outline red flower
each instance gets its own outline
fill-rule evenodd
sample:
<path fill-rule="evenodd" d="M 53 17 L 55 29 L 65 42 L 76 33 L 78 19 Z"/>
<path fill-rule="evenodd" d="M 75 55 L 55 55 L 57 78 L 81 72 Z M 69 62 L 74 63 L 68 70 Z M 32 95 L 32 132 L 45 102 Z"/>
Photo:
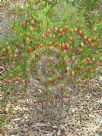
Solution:
<path fill-rule="evenodd" d="M 72 42 L 73 40 L 72 36 L 71 38 L 70 36 L 68 39 L 68 42 Z"/>
<path fill-rule="evenodd" d="M 69 73 L 69 67 L 68 67 L 66 68 L 65 69 L 66 74 L 68 71 Z"/>

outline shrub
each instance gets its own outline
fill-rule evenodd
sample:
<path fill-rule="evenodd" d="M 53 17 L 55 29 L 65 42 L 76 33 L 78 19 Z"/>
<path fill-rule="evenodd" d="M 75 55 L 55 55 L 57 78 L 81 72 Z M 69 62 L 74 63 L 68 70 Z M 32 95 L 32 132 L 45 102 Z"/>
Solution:
<path fill-rule="evenodd" d="M 66 111 L 68 112 L 70 101 L 73 95 L 74 94 L 78 93 L 77 87 L 79 83 L 83 82 L 83 80 L 86 80 L 96 74 L 96 69 L 98 64 L 101 63 L 100 57 L 102 51 L 100 47 L 97 30 L 92 29 L 91 33 L 89 29 L 85 23 L 85 20 L 82 14 L 77 12 L 79 10 L 74 7 L 63 2 L 56 3 L 55 7 L 53 4 L 44 2 L 34 4 L 34 1 L 30 1 L 25 7 L 16 9 L 18 17 L 20 15 L 20 19 L 15 21 L 12 27 L 14 32 L 14 36 L 13 40 L 10 40 L 1 44 L 0 57 L 3 69 L 5 70 L 5 74 L 3 74 L 2 85 L 2 96 L 5 96 L 5 102 L 9 101 L 15 102 L 16 101 L 13 97 L 18 93 L 24 94 L 29 86 L 30 76 L 34 77 L 38 77 L 42 80 L 42 84 L 46 87 L 36 93 L 34 98 L 37 104 L 41 104 L 44 110 L 44 115 L 45 113 L 51 122 L 53 117 L 55 119 L 61 120 L 60 119 L 63 112 L 66 105 Z M 6 103 L 1 103 L 1 107 Z M 71 90 L 68 89 L 70 85 Z M 51 115 L 55 115 L 55 118 L 53 116 Z M 61 9 L 61 12 L 58 10 Z"/>

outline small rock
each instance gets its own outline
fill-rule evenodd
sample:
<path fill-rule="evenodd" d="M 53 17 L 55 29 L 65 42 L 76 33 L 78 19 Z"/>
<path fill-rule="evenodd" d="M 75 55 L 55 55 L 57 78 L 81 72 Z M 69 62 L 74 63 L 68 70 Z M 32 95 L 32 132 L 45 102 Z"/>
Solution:
<path fill-rule="evenodd" d="M 61 130 L 58 130 L 57 135 L 57 136 L 61 136 Z"/>
<path fill-rule="evenodd" d="M 17 118 L 13 119 L 13 121 L 19 121 L 20 119 L 21 118 Z"/>
<path fill-rule="evenodd" d="M 53 129 L 57 129 L 57 126 L 52 126 Z"/>
<path fill-rule="evenodd" d="M 35 136 L 34 132 L 31 130 L 30 131 L 28 135 L 29 136 Z"/>
<path fill-rule="evenodd" d="M 66 126 L 60 125 L 60 131 L 62 132 L 66 132 L 67 131 L 65 127 Z"/>
<path fill-rule="evenodd" d="M 54 136 L 54 134 L 52 133 L 50 134 L 45 134 L 45 136 Z"/>

